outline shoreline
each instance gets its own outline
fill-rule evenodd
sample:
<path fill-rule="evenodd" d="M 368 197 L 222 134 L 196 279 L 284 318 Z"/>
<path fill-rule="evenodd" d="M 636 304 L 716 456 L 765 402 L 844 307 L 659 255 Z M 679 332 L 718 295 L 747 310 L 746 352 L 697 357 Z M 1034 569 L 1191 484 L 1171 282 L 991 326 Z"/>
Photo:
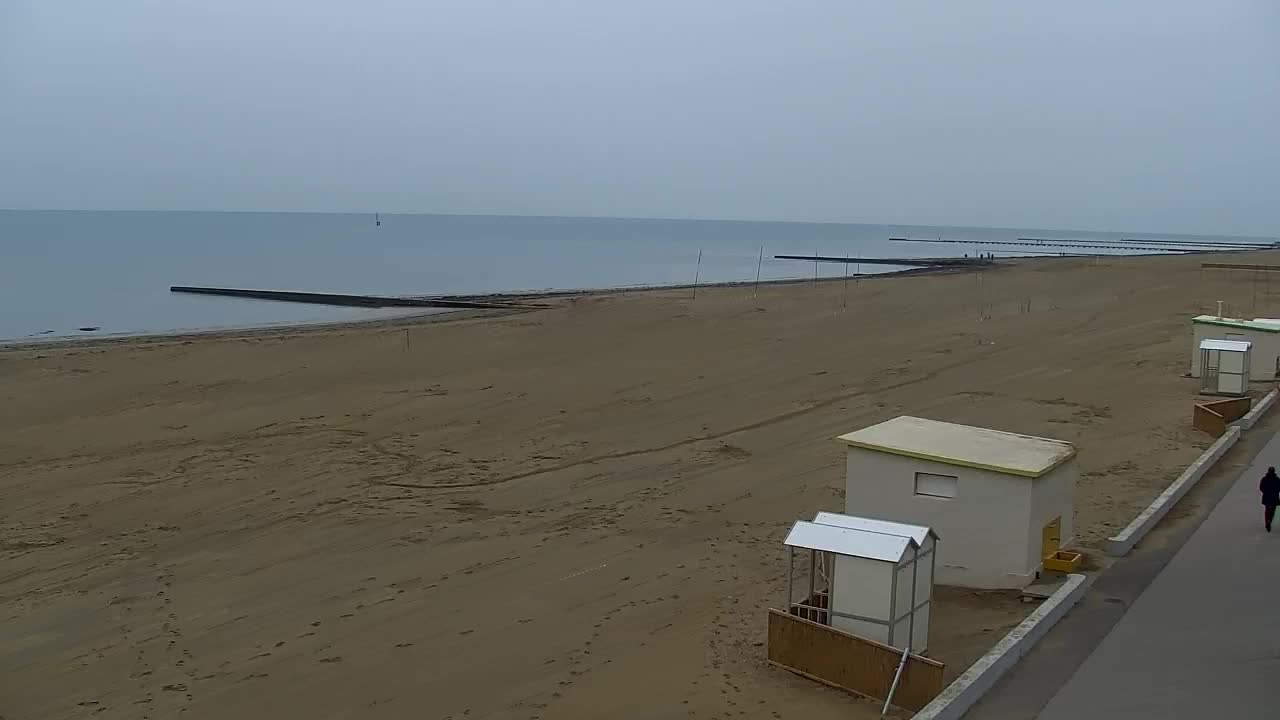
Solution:
<path fill-rule="evenodd" d="M 80 336 L 52 336 L 45 340 L 25 338 L 10 340 L 0 340 L 0 356 L 6 353 L 48 349 L 127 345 L 133 343 L 157 343 L 206 339 L 227 339 L 280 336 L 368 327 L 393 326 L 410 322 L 418 326 L 425 320 L 467 317 L 490 312 L 495 313 L 507 311 L 459 311 L 411 312 L 400 315 L 359 320 L 324 320 L 213 327 Z"/>
<path fill-rule="evenodd" d="M 422 312 L 408 311 L 402 315 L 351 320 L 323 320 L 196 328 L 94 335 L 50 336 L 46 339 L 26 337 L 0 340 L 0 354 L 38 349 L 127 344 L 133 342 L 156 342 L 286 335 L 363 327 L 374 328 L 404 325 L 420 326 L 429 323 L 466 319 L 484 315 L 495 316 L 542 311 L 553 308 L 467 309 L 427 309 Z M 601 288 L 553 290 L 526 290 L 468 295 L 404 295 L 408 298 L 441 299 L 471 301 L 523 299 L 527 300 L 611 296 L 624 294 L 701 289 L 717 289 L 755 286 L 756 281 L 723 281 L 706 283 L 656 284 Z M 980 268 L 916 268 L 878 273 L 850 274 L 847 279 L 857 281 L 998 270 L 1001 265 Z M 847 278 L 819 278 L 763 280 L 758 283 L 761 288 L 814 283 L 844 282 Z M 1009 266 L 1025 260 L 1038 258 L 1011 258 Z M 257 300 L 254 302 L 286 302 L 273 300 Z"/>
<path fill-rule="evenodd" d="M 944 266 L 913 268 L 875 273 L 850 274 L 846 277 L 796 277 L 765 280 L 735 280 L 695 283 L 645 284 L 599 288 L 532 290 L 521 290 L 490 293 L 433 296 L 423 295 L 410 297 L 480 300 L 495 298 L 536 299 L 581 296 L 599 296 L 623 294 L 635 292 L 655 292 L 671 290 L 711 289 L 753 287 L 758 284 L 761 288 L 804 284 L 870 280 L 975 272 L 985 272 L 1001 269 L 1002 263 L 973 267 L 950 267 Z M 1010 261 L 1002 267 L 1014 266 L 1019 261 L 1039 259 L 1037 257 L 999 258 Z M 1058 256 L 1042 256 L 1048 258 L 1055 258 Z"/>

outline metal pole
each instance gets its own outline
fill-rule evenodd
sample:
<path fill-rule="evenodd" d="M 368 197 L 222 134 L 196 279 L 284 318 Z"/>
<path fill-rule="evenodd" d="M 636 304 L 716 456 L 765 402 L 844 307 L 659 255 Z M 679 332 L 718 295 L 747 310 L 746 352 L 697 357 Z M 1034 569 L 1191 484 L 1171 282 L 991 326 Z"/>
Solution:
<path fill-rule="evenodd" d="M 828 625 L 832 625 L 832 617 L 831 613 L 834 588 L 833 578 L 834 572 L 834 561 L 835 555 L 827 552 L 824 556 L 824 561 L 826 588 L 826 605 L 827 609 L 823 616 L 823 622 Z"/>
<path fill-rule="evenodd" d="M 907 662 L 909 649 L 904 649 L 903 654 L 897 667 L 894 678 L 884 704 L 881 715 L 882 717 L 887 714 L 893 697 L 899 684 L 901 676 Z"/>
<path fill-rule="evenodd" d="M 696 300 L 697 291 L 700 278 L 700 267 L 702 259 L 703 251 L 700 247 L 698 256 L 693 289 L 693 300 Z"/>
<path fill-rule="evenodd" d="M 912 648 L 914 641 L 914 623 L 916 611 L 917 599 L 917 588 L 918 566 L 919 546 L 913 544 L 913 560 L 911 564 L 912 582 L 911 597 L 910 601 L 909 632 L 907 647 Z"/>
<path fill-rule="evenodd" d="M 896 608 L 898 581 L 898 570 L 895 564 L 891 586 L 891 593 L 889 613 L 889 627 L 887 643 L 893 647 L 894 633 L 896 622 Z"/>
<path fill-rule="evenodd" d="M 936 560 L 939 552 L 937 539 L 935 535 L 930 556 L 931 567 L 930 571 L 929 586 L 930 617 L 932 617 L 932 594 L 935 584 Z M 928 652 L 928 628 L 926 628 L 925 640 L 924 647 L 920 650 L 921 654 Z"/>
<path fill-rule="evenodd" d="M 817 259 L 815 259 L 814 264 L 814 288 L 816 289 L 818 278 L 819 268 L 819 264 Z M 815 250 L 815 258 L 819 255 L 819 251 Z"/>
<path fill-rule="evenodd" d="M 810 603 L 814 595 L 815 576 L 816 550 L 811 549 L 811 553 L 809 569 L 809 594 L 805 601 L 806 605 Z M 806 619 L 815 620 L 815 616 L 810 615 Z"/>
<path fill-rule="evenodd" d="M 753 291 L 753 298 L 757 297 L 761 277 L 761 273 L 763 256 L 764 246 L 762 245 L 759 253 L 757 273 L 755 283 L 755 287 Z"/>
<path fill-rule="evenodd" d="M 794 557 L 794 548 L 788 546 L 788 564 L 787 587 L 787 603 L 786 610 L 789 615 L 792 614 L 793 594 L 793 579 Z"/>

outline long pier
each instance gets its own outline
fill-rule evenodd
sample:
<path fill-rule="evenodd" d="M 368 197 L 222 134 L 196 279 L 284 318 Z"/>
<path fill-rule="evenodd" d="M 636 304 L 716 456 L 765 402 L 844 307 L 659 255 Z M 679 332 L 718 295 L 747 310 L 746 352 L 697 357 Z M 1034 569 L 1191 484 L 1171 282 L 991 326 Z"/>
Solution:
<path fill-rule="evenodd" d="M 1131 251 L 1138 250 L 1184 254 L 1222 252 L 1228 251 L 1223 249 L 1208 249 L 1180 248 L 1128 245 L 1120 245 L 1089 243 L 1079 243 L 1036 241 L 1032 242 L 1024 241 L 1008 241 L 936 239 L 889 238 L 893 242 L 932 243 L 971 245 L 1018 246 L 1043 247 L 1056 247 L 1123 250 Z M 1242 247 L 1239 251 L 1245 251 Z"/>
<path fill-rule="evenodd" d="M 1255 249 L 1276 249 L 1280 246 L 1274 243 L 1244 242 L 1203 240 L 1205 241 L 1119 238 L 1104 240 L 1078 239 L 1079 242 L 1090 243 L 1100 243 L 1153 244 L 1173 246 L 1189 246 L 1201 248 L 1214 248 L 1237 249 L 1243 251 Z M 1059 242 L 1063 239 L 1033 238 L 1018 237 L 1018 241 L 1034 242 L 1038 244 Z"/>
<path fill-rule="evenodd" d="M 774 259 L 832 263 L 881 265 L 893 265 L 897 266 L 930 268 L 935 267 L 965 267 L 993 265 L 994 261 L 990 259 L 976 258 L 862 258 L 839 256 L 801 255 L 774 255 Z"/>
<path fill-rule="evenodd" d="M 434 298 L 426 297 L 422 298 L 291 291 L 185 286 L 170 286 L 170 292 L 192 294 L 337 306 L 382 308 L 380 307 L 411 307 L 465 309 L 534 309 L 546 307 L 545 305 L 443 297 Z"/>

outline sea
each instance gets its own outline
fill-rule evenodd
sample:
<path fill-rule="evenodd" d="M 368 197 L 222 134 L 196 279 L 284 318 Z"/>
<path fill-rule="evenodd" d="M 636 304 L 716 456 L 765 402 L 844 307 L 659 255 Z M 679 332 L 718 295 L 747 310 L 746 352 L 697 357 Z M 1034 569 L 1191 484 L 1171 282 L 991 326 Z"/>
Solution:
<path fill-rule="evenodd" d="M 843 265 L 773 259 L 779 254 L 867 257 L 949 257 L 993 251 L 1000 257 L 1034 253 L 976 245 L 891 242 L 890 238 L 990 241 L 1031 237 L 1105 239 L 1115 234 L 1036 229 L 665 219 L 491 216 L 423 214 L 0 210 L 0 341 L 11 342 L 86 336 L 127 335 L 361 320 L 403 314 L 406 310 L 350 308 L 174 294 L 169 286 L 186 285 L 386 295 L 432 295 L 605 288 L 742 281 L 837 277 L 845 272 Z M 849 272 L 876 273 L 902 268 L 861 264 Z M 1125 232 L 1125 238 L 1171 237 Z"/>

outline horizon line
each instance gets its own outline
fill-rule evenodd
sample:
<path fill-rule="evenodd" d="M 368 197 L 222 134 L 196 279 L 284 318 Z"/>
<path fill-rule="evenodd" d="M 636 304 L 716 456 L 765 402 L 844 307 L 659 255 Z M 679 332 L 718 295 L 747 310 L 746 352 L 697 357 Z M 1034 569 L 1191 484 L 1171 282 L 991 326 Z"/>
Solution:
<path fill-rule="evenodd" d="M 404 212 L 376 210 L 294 210 L 182 209 L 18 208 L 0 207 L 0 212 L 72 212 L 95 213 L 174 213 L 235 214 L 342 215 L 421 216 L 555 219 L 570 220 L 630 220 L 634 221 L 781 224 L 842 226 L 847 225 L 892 227 L 963 228 L 994 230 L 1048 230 L 1064 232 L 1122 235 L 1126 234 L 1157 235 L 1179 238 L 1213 238 L 1267 240 L 1271 241 L 1280 240 L 1280 236 L 1161 232 L 1126 230 L 1092 230 L 1088 229 L 998 225 L 931 224 L 892 223 L 856 221 L 768 220 L 754 219 L 640 216 L 487 213 L 441 212 Z"/>

